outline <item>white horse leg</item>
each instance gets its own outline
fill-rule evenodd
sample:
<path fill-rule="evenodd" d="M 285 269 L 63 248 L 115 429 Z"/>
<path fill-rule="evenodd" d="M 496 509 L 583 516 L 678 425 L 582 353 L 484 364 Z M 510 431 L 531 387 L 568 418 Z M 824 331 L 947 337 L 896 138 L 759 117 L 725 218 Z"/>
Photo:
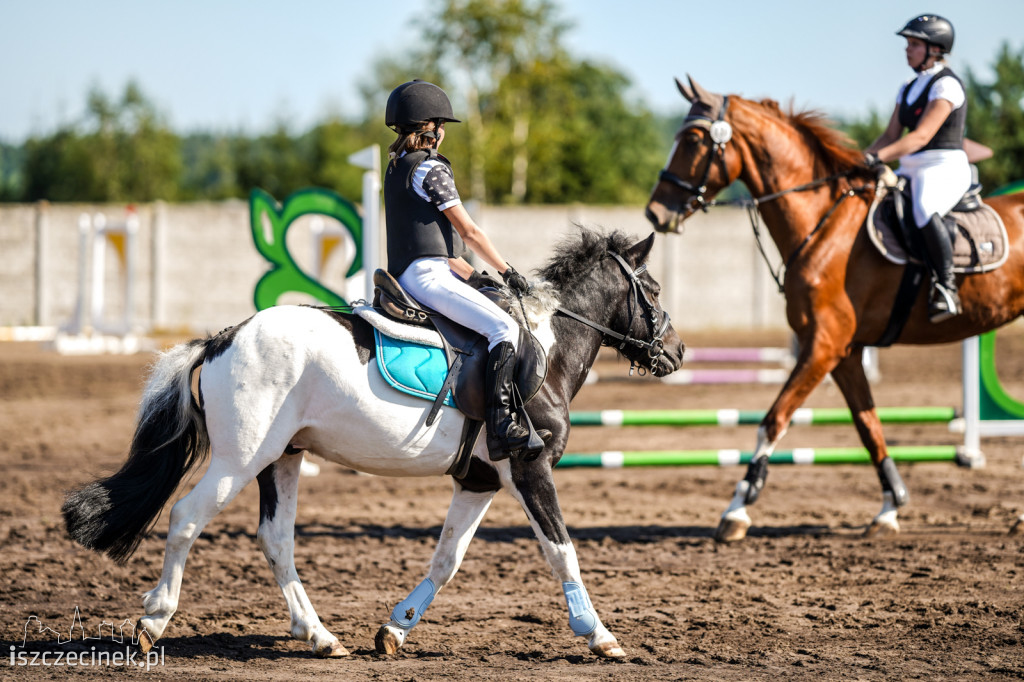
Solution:
<path fill-rule="evenodd" d="M 287 603 L 291 622 L 290 631 L 292 636 L 301 641 L 311 641 L 314 654 L 319 657 L 346 657 L 350 653 L 321 623 L 298 577 L 294 561 L 294 534 L 297 506 L 298 484 L 303 458 L 301 454 L 283 457 L 262 471 L 257 477 L 260 490 L 260 522 L 257 534 L 257 542 L 262 549 Z"/>
<path fill-rule="evenodd" d="M 581 576 L 577 555 L 569 537 L 559 506 L 550 467 L 542 459 L 535 463 L 523 464 L 530 469 L 523 472 L 521 488 L 512 482 L 508 467 L 500 470 L 503 484 L 521 504 L 532 527 L 555 577 L 561 584 L 568 608 L 570 626 L 575 636 L 587 637 L 589 649 L 599 656 L 609 658 L 624 658 L 625 654 L 616 639 L 604 625 L 592 604 Z"/>
<path fill-rule="evenodd" d="M 470 543 L 493 498 L 496 491 L 474 492 L 464 489 L 457 481 L 453 481 L 454 492 L 438 544 L 433 555 L 427 577 L 401 602 L 392 611 L 390 620 L 378 630 L 375 639 L 375 646 L 378 653 L 393 654 L 402 646 L 409 632 L 418 622 L 438 591 L 450 582 L 460 566 Z"/>
<path fill-rule="evenodd" d="M 190 493 L 176 503 L 171 510 L 162 574 L 156 587 L 143 595 L 143 603 L 146 615 L 139 620 L 136 630 L 139 636 L 139 644 L 145 654 L 150 649 L 155 641 L 161 637 L 178 604 L 184 567 L 189 550 L 204 528 L 235 496 L 252 479 L 238 469 L 232 470 L 223 462 L 214 460 L 207 471 Z"/>
<path fill-rule="evenodd" d="M 786 431 L 783 430 L 775 441 L 769 443 L 764 426 L 759 426 L 757 434 L 757 444 L 745 478 L 737 483 L 733 498 L 722 516 L 714 538 L 719 542 L 734 542 L 744 539 L 752 523 L 746 506 L 755 501 L 763 485 L 767 470 L 767 461 Z"/>
<path fill-rule="evenodd" d="M 870 537 L 878 537 L 898 534 L 900 531 L 900 526 L 898 520 L 898 507 L 895 502 L 894 492 L 886 491 L 883 494 L 883 504 L 881 510 L 872 521 L 865 534 Z"/>

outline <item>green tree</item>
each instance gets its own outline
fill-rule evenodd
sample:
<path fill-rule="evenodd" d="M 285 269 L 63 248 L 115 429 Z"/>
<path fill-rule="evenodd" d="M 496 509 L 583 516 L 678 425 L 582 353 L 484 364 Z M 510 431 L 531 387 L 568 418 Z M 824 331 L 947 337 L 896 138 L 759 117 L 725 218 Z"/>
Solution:
<path fill-rule="evenodd" d="M 181 199 L 191 199 L 218 200 L 230 198 L 240 198 L 246 196 L 238 184 L 237 161 L 232 140 L 229 136 L 206 133 L 195 133 L 182 139 L 181 149 L 183 166 L 180 193 Z"/>
<path fill-rule="evenodd" d="M 626 101 L 629 80 L 612 67 L 574 60 L 562 46 L 562 36 L 570 27 L 557 14 L 555 3 L 545 0 L 437 0 L 436 21 L 420 26 L 423 50 L 405 55 L 391 55 L 377 62 L 374 71 L 380 87 L 366 86 L 362 90 L 368 102 L 368 121 L 379 121 L 388 92 L 394 86 L 415 77 L 433 81 L 448 91 L 465 128 L 451 128 L 443 151 L 460 171 L 456 178 L 463 196 L 499 203 L 593 201 L 598 202 L 640 202 L 646 197 L 671 137 L 644 106 Z"/>
<path fill-rule="evenodd" d="M 31 138 L 25 143 L 24 182 L 24 199 L 31 201 L 42 199 L 58 201 L 149 201 L 157 199 L 175 199 L 182 167 L 178 139 L 135 83 L 129 82 L 119 101 L 113 101 L 97 88 L 89 92 L 86 115 L 81 123 L 63 127 L 49 137 Z"/>
<path fill-rule="evenodd" d="M 310 135 L 294 137 L 290 134 L 286 122 L 280 120 L 270 134 L 251 139 L 243 137 L 236 138 L 235 150 L 238 173 L 238 186 L 246 193 L 257 186 L 277 198 L 282 198 L 299 189 L 312 185 L 312 170 L 309 164 L 311 140 Z"/>
<path fill-rule="evenodd" d="M 992 67 L 995 78 L 993 82 L 983 82 L 968 68 L 965 79 L 968 106 L 967 115 L 967 136 L 993 148 L 993 157 L 978 164 L 980 180 L 987 190 L 992 190 L 1014 181 L 1024 179 L 1024 49 L 1014 53 L 1007 43 L 1003 43 Z"/>
<path fill-rule="evenodd" d="M 438 21 L 424 26 L 424 35 L 430 59 L 444 73 L 450 74 L 450 79 L 465 81 L 465 107 L 469 141 L 469 157 L 470 197 L 487 198 L 486 170 L 489 134 L 488 125 L 491 112 L 485 111 L 488 99 L 503 100 L 504 108 L 511 120 L 502 133 L 509 143 L 505 149 L 513 156 L 513 176 L 508 192 L 515 202 L 525 199 L 529 163 L 527 147 L 532 107 L 529 84 L 538 63 L 561 59 L 564 52 L 559 41 L 567 26 L 558 19 L 555 6 L 550 0 L 439 0 Z"/>
<path fill-rule="evenodd" d="M 840 122 L 839 127 L 844 132 L 854 141 L 859 148 L 863 149 L 869 146 L 883 133 L 888 123 L 891 112 L 884 113 L 884 117 L 876 110 L 872 108 L 866 120 L 849 120 Z"/>

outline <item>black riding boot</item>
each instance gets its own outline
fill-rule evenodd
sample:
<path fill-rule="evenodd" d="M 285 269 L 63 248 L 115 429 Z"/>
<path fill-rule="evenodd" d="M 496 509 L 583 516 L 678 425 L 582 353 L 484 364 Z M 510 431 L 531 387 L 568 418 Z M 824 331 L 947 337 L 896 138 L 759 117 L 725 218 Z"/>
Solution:
<path fill-rule="evenodd" d="M 961 307 L 957 284 L 953 270 L 953 258 L 951 237 L 939 214 L 934 214 L 926 225 L 921 228 L 928 254 L 928 260 L 934 276 L 934 282 L 929 301 L 929 315 L 931 322 L 938 323 L 961 313 Z"/>
<path fill-rule="evenodd" d="M 523 454 L 530 439 L 530 432 L 516 421 L 511 414 L 512 405 L 513 373 L 515 358 L 515 350 L 511 342 L 506 341 L 498 344 L 489 353 L 486 375 L 487 405 L 487 443 L 491 460 L 497 461 L 513 455 Z"/>

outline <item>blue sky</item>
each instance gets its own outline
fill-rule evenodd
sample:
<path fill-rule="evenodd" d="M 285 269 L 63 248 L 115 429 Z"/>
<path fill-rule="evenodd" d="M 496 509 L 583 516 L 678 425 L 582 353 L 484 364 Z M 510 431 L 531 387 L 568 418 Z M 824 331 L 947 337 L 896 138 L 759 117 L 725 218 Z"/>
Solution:
<path fill-rule="evenodd" d="M 176 130 L 265 130 L 282 116 L 300 130 L 334 110 L 346 115 L 362 114 L 358 88 L 374 59 L 403 49 L 418 33 L 409 23 L 427 21 L 435 0 L 346 1 L 180 0 L 0 0 L 0 13 L 5 29 L 0 45 L 0 140 L 17 143 L 32 133 L 45 133 L 81 114 L 89 87 L 98 85 L 111 95 L 120 94 L 127 80 L 135 78 Z M 834 116 L 860 116 L 874 108 L 888 116 L 898 84 L 911 75 L 903 56 L 903 40 L 893 34 L 910 18 L 925 11 L 943 14 L 954 23 L 958 34 L 950 65 L 988 80 L 999 45 L 1006 40 L 1017 52 L 1024 47 L 1024 0 L 930 0 L 922 4 L 899 1 L 831 2 L 827 0 L 778 1 L 558 0 L 564 18 L 576 25 L 565 38 L 572 55 L 611 64 L 634 80 L 634 96 L 661 113 L 681 112 L 684 106 L 671 79 L 689 73 L 707 88 L 823 110 Z"/>

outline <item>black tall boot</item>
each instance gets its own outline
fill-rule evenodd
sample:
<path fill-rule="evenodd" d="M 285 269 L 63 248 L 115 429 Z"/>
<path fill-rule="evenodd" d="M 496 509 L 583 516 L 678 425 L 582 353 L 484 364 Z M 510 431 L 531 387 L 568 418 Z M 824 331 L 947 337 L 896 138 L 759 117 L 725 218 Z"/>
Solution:
<path fill-rule="evenodd" d="M 512 382 L 515 357 L 515 350 L 511 342 L 506 341 L 498 344 L 490 351 L 486 373 L 487 393 L 487 443 L 491 460 L 496 461 L 515 455 L 523 454 L 530 440 L 530 432 L 516 421 L 511 414 L 512 404 Z"/>
<path fill-rule="evenodd" d="M 921 228 L 928 254 L 929 265 L 933 271 L 934 281 L 929 302 L 929 315 L 931 322 L 938 323 L 961 313 L 961 306 L 957 284 L 953 270 L 953 258 L 951 237 L 942 219 L 938 214 L 934 214 L 926 225 Z"/>

